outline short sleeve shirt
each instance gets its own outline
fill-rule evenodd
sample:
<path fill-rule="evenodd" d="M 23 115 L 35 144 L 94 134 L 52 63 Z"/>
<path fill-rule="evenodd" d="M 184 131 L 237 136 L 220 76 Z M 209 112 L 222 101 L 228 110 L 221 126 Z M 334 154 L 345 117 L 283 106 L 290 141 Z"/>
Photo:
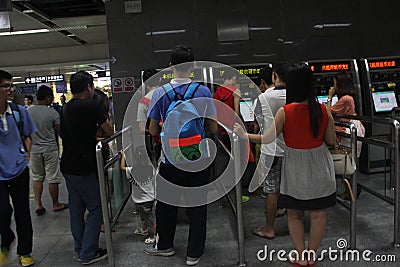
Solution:
<path fill-rule="evenodd" d="M 44 105 L 32 105 L 28 110 L 28 112 L 31 116 L 37 129 L 37 130 L 32 136 L 32 146 L 31 153 L 44 153 L 57 151 L 58 149 L 54 126 L 56 124 L 60 124 L 60 118 L 58 112 L 54 109 L 48 107 Z"/>
<path fill-rule="evenodd" d="M 25 169 L 27 165 L 26 154 L 18 128 L 10 107 L 9 106 L 5 113 L 5 117 L 7 125 L 6 130 L 2 122 L 4 121 L 0 120 L 0 181 L 3 181 L 13 179 L 19 176 Z M 19 112 L 22 125 L 22 134 L 25 136 L 31 136 L 32 133 L 36 131 L 35 125 L 27 111 L 23 106 L 18 105 Z"/>
<path fill-rule="evenodd" d="M 97 171 L 95 151 L 96 143 L 96 134 L 98 126 L 104 123 L 107 119 L 101 110 L 100 106 L 92 99 L 72 99 L 64 106 L 64 110 L 61 121 L 61 130 L 63 145 L 63 152 L 61 162 L 61 171 L 67 174 L 84 176 Z"/>
<path fill-rule="evenodd" d="M 165 121 L 166 115 L 168 108 L 171 103 L 163 88 L 159 87 L 160 88 L 155 89 L 154 93 L 152 97 L 149 109 L 148 116 L 152 119 L 159 121 Z M 203 98 L 204 101 L 196 101 L 193 103 L 198 111 L 199 114 L 205 117 L 216 115 L 216 111 L 212 96 L 210 90 L 206 86 L 200 85 L 194 94 L 193 98 Z M 189 85 L 191 81 L 188 79 L 180 80 L 174 79 L 170 82 L 174 87 L 177 93 L 183 94 Z M 185 83 L 180 83 L 181 80 Z"/>

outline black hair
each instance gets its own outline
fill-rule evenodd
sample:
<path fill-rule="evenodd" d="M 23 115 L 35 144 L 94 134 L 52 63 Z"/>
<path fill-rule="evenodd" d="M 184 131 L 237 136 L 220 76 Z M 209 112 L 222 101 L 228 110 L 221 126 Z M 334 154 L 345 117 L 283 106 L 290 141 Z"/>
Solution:
<path fill-rule="evenodd" d="M 156 70 L 153 68 L 149 69 L 147 69 L 143 71 L 142 77 L 143 81 L 147 86 L 151 87 L 155 87 L 159 86 L 159 78 L 153 77 L 155 78 L 150 78 L 153 76 L 157 74 L 157 70 Z"/>
<path fill-rule="evenodd" d="M 272 79 L 272 75 L 273 69 L 271 67 L 267 66 L 260 70 L 259 76 L 260 80 L 260 86 L 261 84 L 261 79 L 264 80 L 267 85 L 269 85 L 273 84 Z"/>
<path fill-rule="evenodd" d="M 70 80 L 70 86 L 72 94 L 75 94 L 83 92 L 86 90 L 88 85 L 93 85 L 93 76 L 88 73 L 84 71 L 79 71 L 71 75 Z"/>
<path fill-rule="evenodd" d="M 286 72 L 288 65 L 289 64 L 285 62 L 281 62 L 279 63 L 273 64 L 273 72 L 274 72 L 278 75 L 279 79 L 283 82 L 286 82 Z"/>
<path fill-rule="evenodd" d="M 25 98 L 27 98 L 32 104 L 33 100 L 33 96 L 31 95 L 25 95 L 24 99 Z"/>
<path fill-rule="evenodd" d="M 54 96 L 53 91 L 51 88 L 45 85 L 41 85 L 38 89 L 36 96 L 37 96 L 37 100 L 42 101 L 40 100 L 45 100 L 46 97 L 49 97 Z M 33 99 L 31 95 L 30 97 Z"/>
<path fill-rule="evenodd" d="M 314 81 L 313 74 L 311 70 L 307 64 L 303 63 L 296 63 L 288 67 L 286 74 L 287 82 L 286 80 L 287 99 L 287 103 L 308 101 L 309 111 L 310 127 L 314 137 L 318 137 L 319 122 L 322 117 L 322 110 L 320 105 L 316 98 L 316 94 L 314 86 Z"/>
<path fill-rule="evenodd" d="M 339 99 L 343 96 L 345 95 L 349 95 L 353 97 L 354 98 L 356 94 L 356 91 L 354 85 L 353 80 L 350 74 L 344 71 L 340 71 L 333 77 L 336 81 L 336 85 L 337 87 L 335 91 Z"/>
<path fill-rule="evenodd" d="M 98 103 L 100 107 L 103 114 L 108 118 L 109 107 L 109 103 L 107 95 L 102 91 L 100 89 L 96 88 L 94 91 L 93 99 Z"/>
<path fill-rule="evenodd" d="M 177 71 L 181 72 L 185 72 L 186 71 L 190 68 L 190 64 L 185 64 L 181 66 L 176 66 L 183 63 L 193 62 L 194 60 L 194 55 L 191 48 L 187 46 L 183 45 L 179 45 L 174 48 L 174 49 L 171 54 L 171 58 L 170 63 L 175 67 Z"/>
<path fill-rule="evenodd" d="M 223 72 L 222 77 L 224 81 L 227 80 L 229 80 L 233 78 L 233 77 L 237 77 L 238 76 L 237 71 L 234 71 L 236 70 L 229 68 L 227 68 L 223 70 Z"/>
<path fill-rule="evenodd" d="M 3 82 L 5 80 L 12 80 L 13 76 L 8 72 L 3 70 L 0 70 L 0 82 Z"/>

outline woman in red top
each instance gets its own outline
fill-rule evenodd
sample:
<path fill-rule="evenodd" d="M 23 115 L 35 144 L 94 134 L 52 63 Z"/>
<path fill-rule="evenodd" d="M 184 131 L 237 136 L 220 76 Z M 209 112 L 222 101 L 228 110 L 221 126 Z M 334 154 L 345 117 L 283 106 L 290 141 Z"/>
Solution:
<path fill-rule="evenodd" d="M 314 265 L 315 258 L 305 258 L 302 252 L 306 250 L 304 238 L 304 226 L 303 219 L 305 210 L 309 211 L 311 224 L 308 251 L 317 251 L 325 234 L 326 226 L 326 216 L 327 208 L 335 205 L 336 200 L 335 195 L 336 190 L 333 161 L 326 144 L 334 145 L 336 137 L 332 115 L 326 110 L 325 106 L 318 103 L 315 95 L 313 75 L 308 65 L 302 63 L 291 65 L 287 71 L 287 102 L 290 103 L 279 109 L 275 117 L 275 127 L 271 126 L 263 135 L 245 133 L 239 124 L 235 124 L 235 132 L 242 138 L 249 138 L 250 142 L 261 143 L 271 143 L 282 132 L 287 146 L 285 150 L 281 174 L 280 195 L 277 206 L 288 209 L 288 226 L 290 235 L 298 255 L 290 255 L 291 264 L 297 266 Z"/>

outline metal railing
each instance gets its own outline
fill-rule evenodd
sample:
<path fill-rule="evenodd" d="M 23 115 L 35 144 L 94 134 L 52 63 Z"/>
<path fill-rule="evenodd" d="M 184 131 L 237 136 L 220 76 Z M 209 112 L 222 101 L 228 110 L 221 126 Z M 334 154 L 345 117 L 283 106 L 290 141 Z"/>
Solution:
<path fill-rule="evenodd" d="M 349 206 L 346 202 L 339 198 L 336 200 L 345 207 L 350 210 L 350 242 L 349 249 L 356 249 L 356 242 L 357 228 L 356 230 L 357 222 L 357 198 L 354 198 Z M 350 137 L 350 145 L 351 157 L 355 160 L 357 157 L 357 129 L 354 123 L 335 122 L 335 125 L 345 127 L 350 129 L 350 135 L 343 134 L 344 137 Z M 352 194 L 354 197 L 357 193 L 357 171 L 352 176 L 352 184 L 351 186 Z M 344 179 L 346 178 L 344 174 Z"/>
<path fill-rule="evenodd" d="M 381 199 L 394 206 L 394 240 L 392 244 L 394 247 L 399 248 L 400 246 L 400 138 L 400 124 L 397 120 L 386 118 L 381 118 L 361 116 L 339 115 L 335 115 L 336 118 L 342 118 L 349 119 L 358 120 L 365 123 L 371 123 L 390 126 L 390 131 L 391 141 L 384 141 L 377 139 L 364 137 L 357 137 L 356 139 L 364 143 L 374 145 L 388 149 L 391 151 L 390 155 L 392 155 L 391 164 L 391 171 L 390 169 L 391 180 L 394 180 L 394 199 L 391 199 L 386 196 L 379 193 L 372 189 L 367 186 L 358 183 L 358 185 L 367 192 Z"/>
<path fill-rule="evenodd" d="M 108 256 L 109 266 L 114 267 L 115 263 L 113 250 L 112 235 L 112 228 L 115 224 L 127 202 L 131 192 L 130 182 L 129 185 L 129 193 L 121 197 L 119 204 L 115 212 L 112 209 L 112 198 L 111 196 L 112 192 L 109 186 L 107 186 L 108 182 L 108 175 L 106 175 L 109 169 L 113 167 L 113 165 L 121 160 L 121 156 L 118 152 L 104 162 L 103 151 L 104 145 L 114 141 L 125 133 L 132 135 L 133 128 L 130 126 L 118 132 L 112 136 L 97 143 L 96 148 L 96 154 L 98 175 L 99 181 L 100 193 L 104 226 L 105 230 L 105 236 Z M 120 173 L 119 177 L 121 184 L 127 179 Z M 132 145 L 128 145 L 125 150 L 129 149 Z M 133 138 L 129 139 L 133 141 Z M 120 166 L 118 163 L 118 169 Z"/>
<path fill-rule="evenodd" d="M 237 265 L 243 267 L 247 265 L 245 259 L 244 229 L 243 223 L 242 192 L 242 188 L 241 177 L 242 179 L 241 164 L 242 164 L 241 159 L 240 140 L 238 136 L 231 131 L 227 130 L 229 134 L 233 136 L 233 141 L 232 152 L 227 148 L 225 147 L 224 143 L 219 140 L 215 135 L 213 139 L 215 143 L 219 143 L 220 147 L 224 150 L 225 154 L 229 157 L 229 159 L 234 161 L 234 175 L 235 181 L 238 181 L 235 186 L 235 200 L 230 196 L 229 192 L 224 189 L 226 198 L 236 218 L 237 234 L 238 249 L 239 253 L 239 257 Z M 216 168 L 214 168 L 214 172 L 213 174 L 214 178 L 219 178 L 215 176 L 217 175 Z M 223 126 L 223 123 L 218 122 L 219 126 Z M 220 182 L 222 189 L 225 186 Z M 223 128 L 227 129 L 226 127 Z"/>

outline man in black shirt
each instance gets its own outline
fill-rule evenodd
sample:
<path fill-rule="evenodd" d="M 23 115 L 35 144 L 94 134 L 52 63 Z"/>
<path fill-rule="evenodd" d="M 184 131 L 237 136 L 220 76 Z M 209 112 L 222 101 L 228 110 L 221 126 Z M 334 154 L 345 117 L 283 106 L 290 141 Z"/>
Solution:
<path fill-rule="evenodd" d="M 78 256 L 82 264 L 87 265 L 103 259 L 107 257 L 107 251 L 98 247 L 100 229 L 102 222 L 102 213 L 95 152 L 96 140 L 96 133 L 103 132 L 104 136 L 109 136 L 113 134 L 113 129 L 110 123 L 101 110 L 100 106 L 93 100 L 94 90 L 93 77 L 85 71 L 79 71 L 71 76 L 70 83 L 73 98 L 63 107 L 64 111 L 61 117 L 61 132 L 63 144 L 63 152 L 61 160 L 61 170 L 65 178 L 69 196 L 70 220 L 71 230 L 74 240 L 74 249 Z M 85 222 L 84 216 L 86 209 L 89 212 Z"/>

